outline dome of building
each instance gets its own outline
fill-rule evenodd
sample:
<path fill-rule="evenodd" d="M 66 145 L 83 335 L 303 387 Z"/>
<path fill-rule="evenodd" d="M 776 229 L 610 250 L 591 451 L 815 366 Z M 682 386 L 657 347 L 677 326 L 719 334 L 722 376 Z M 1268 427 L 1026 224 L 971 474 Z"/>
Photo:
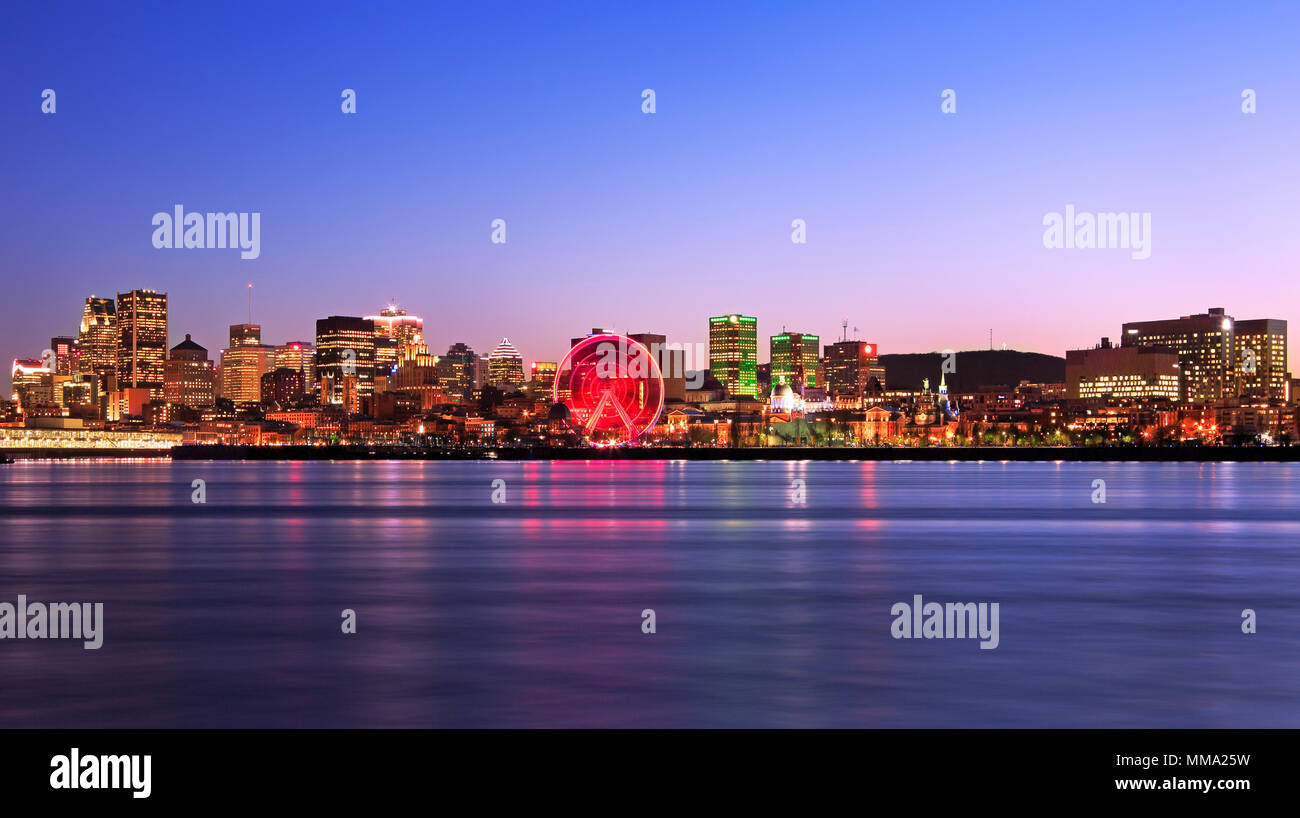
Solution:
<path fill-rule="evenodd" d="M 782 383 L 772 388 L 770 402 L 772 409 L 778 412 L 788 412 L 793 411 L 795 403 L 795 395 L 793 389 L 787 384 Z"/>
<path fill-rule="evenodd" d="M 549 411 L 548 416 L 548 420 L 559 420 L 567 422 L 571 420 L 571 413 L 569 409 L 565 404 L 561 402 L 553 405 Z"/>

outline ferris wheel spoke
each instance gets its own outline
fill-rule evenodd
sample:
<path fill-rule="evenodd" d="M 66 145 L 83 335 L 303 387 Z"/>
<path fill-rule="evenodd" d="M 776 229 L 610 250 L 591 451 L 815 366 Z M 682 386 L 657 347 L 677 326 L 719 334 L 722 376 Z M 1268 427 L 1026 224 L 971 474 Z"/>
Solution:
<path fill-rule="evenodd" d="M 635 439 L 637 435 L 638 431 L 635 424 L 626 411 L 621 402 L 615 400 L 611 402 L 621 418 L 626 428 L 631 439 Z"/>
<path fill-rule="evenodd" d="M 587 434 L 591 434 L 595 428 L 600 418 L 603 413 L 604 407 L 610 400 L 609 391 L 602 394 L 597 404 L 592 411 L 585 426 Z"/>

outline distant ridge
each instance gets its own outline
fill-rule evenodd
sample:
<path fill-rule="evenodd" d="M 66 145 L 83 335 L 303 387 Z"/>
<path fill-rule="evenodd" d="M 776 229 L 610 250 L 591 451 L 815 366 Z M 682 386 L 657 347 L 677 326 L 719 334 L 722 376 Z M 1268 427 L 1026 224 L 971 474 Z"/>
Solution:
<path fill-rule="evenodd" d="M 1065 379 L 1065 358 L 1038 353 L 1009 350 L 975 350 L 956 352 L 955 372 L 944 373 L 949 392 L 973 392 L 984 386 L 1003 386 L 1014 387 L 1024 380 L 1036 383 L 1063 383 Z M 944 356 L 940 353 L 880 354 L 879 359 L 886 369 L 886 389 L 920 390 L 923 378 L 929 378 L 932 391 L 938 388 Z"/>

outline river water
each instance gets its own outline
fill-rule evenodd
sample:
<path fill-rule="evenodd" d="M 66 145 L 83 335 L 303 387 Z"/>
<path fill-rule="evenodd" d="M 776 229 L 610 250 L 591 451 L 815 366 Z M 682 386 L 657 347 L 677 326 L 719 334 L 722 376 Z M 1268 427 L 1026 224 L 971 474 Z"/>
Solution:
<path fill-rule="evenodd" d="M 103 461 L 26 462 L 0 467 L 0 602 L 103 602 L 103 646 L 89 651 L 77 640 L 0 639 L 0 727 L 837 727 L 1300 727 L 1300 464 L 1235 464 L 800 462 L 195 462 Z M 999 603 L 997 648 L 981 649 L 979 639 L 895 639 L 892 607 L 918 595 L 926 602 Z M 342 633 L 343 610 L 355 611 L 356 633 Z M 1241 631 L 1245 609 L 1254 611 L 1257 633 Z M 654 610 L 655 633 L 643 633 L 645 610 Z"/>

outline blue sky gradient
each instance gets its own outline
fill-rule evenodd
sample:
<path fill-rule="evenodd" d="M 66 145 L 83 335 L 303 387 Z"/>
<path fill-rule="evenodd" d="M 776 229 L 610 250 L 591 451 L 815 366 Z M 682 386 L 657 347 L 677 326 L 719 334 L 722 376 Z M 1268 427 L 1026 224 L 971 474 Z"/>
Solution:
<path fill-rule="evenodd" d="M 52 335 L 75 334 L 83 298 L 145 286 L 170 292 L 172 343 L 190 333 L 217 356 L 229 325 L 247 319 L 246 283 L 256 284 L 255 318 L 269 343 L 311 338 L 318 316 L 373 313 L 392 299 L 423 318 L 434 351 L 460 340 L 485 353 L 507 334 L 528 360 L 558 360 L 571 338 L 597 326 L 707 342 L 707 316 L 736 311 L 759 316 L 760 350 L 783 327 L 837 338 L 843 318 L 887 353 L 987 347 L 990 327 L 997 345 L 1056 354 L 1118 335 L 1120 323 L 1224 308 L 1239 318 L 1299 318 L 1300 4 L 1278 3 L 656 3 L 200 4 L 108 5 L 17 2 L 0 10 L 0 262 L 6 295 L 0 334 L 4 358 L 38 356 Z M 154 250 L 150 217 L 177 204 L 199 211 L 261 211 L 261 258 L 242 261 L 234 250 Z M 1152 257 L 1140 262 L 1121 250 L 1045 250 L 1042 216 L 1070 204 L 1083 211 L 1151 211 Z M 358 114 L 340 113 L 341 89 L 357 89 Z M 508 244 L 490 243 L 492 219 L 508 221 Z M 57 90 L 57 114 L 40 113 L 41 89 Z M 807 220 L 808 244 L 790 243 L 792 219 Z M 957 90 L 957 114 L 940 113 L 942 89 Z M 1242 89 L 1257 91 L 1258 114 L 1241 113 Z M 656 90 L 657 113 L 641 113 L 641 89 Z"/>

